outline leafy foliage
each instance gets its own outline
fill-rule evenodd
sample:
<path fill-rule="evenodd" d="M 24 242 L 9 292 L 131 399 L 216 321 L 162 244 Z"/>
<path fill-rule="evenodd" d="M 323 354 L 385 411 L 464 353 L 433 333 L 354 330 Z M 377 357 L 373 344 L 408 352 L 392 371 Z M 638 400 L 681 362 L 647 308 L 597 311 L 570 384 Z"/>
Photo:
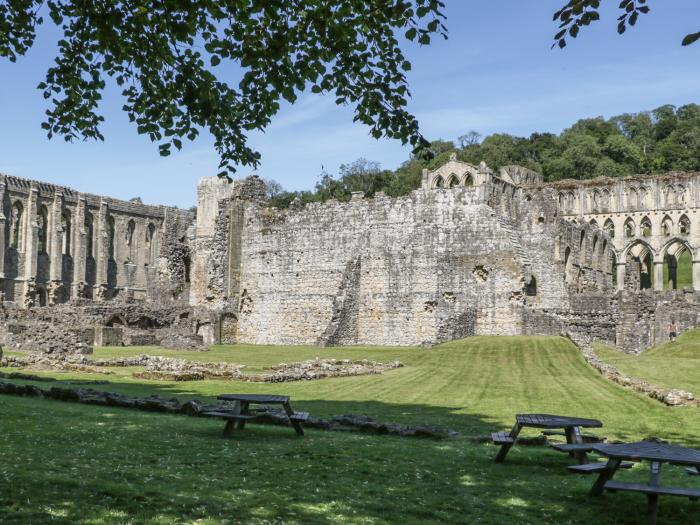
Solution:
<path fill-rule="evenodd" d="M 645 173 L 658 173 L 670 171 L 700 171 L 700 105 L 691 104 L 678 107 L 665 105 L 650 111 L 616 116 L 606 120 L 602 117 L 582 119 L 558 135 L 547 133 L 534 133 L 527 138 L 503 134 L 492 134 L 479 142 L 480 135 L 473 130 L 459 137 L 457 144 L 442 140 L 432 141 L 424 154 L 414 155 L 396 170 L 382 170 L 378 163 L 363 159 L 341 166 L 338 179 L 326 172 L 322 173 L 314 191 L 296 192 L 279 192 L 270 200 L 273 206 L 286 207 L 297 197 L 302 203 L 323 201 L 333 198 L 342 201 L 349 200 L 352 192 L 362 191 L 369 198 L 379 191 L 391 196 L 405 195 L 420 187 L 422 169 L 434 169 L 447 161 L 451 153 L 456 153 L 459 159 L 477 165 L 483 160 L 493 169 L 512 164 L 517 164 L 542 173 L 546 180 L 585 179 L 601 176 L 614 177 Z"/>
<path fill-rule="evenodd" d="M 125 99 L 124 110 L 140 132 L 159 144 L 160 154 L 168 155 L 173 147 L 180 149 L 184 139 L 194 140 L 204 128 L 213 135 L 221 161 L 222 176 L 235 171 L 235 165 L 257 165 L 261 156 L 248 145 L 247 132 L 265 129 L 280 108 L 281 99 L 293 103 L 302 91 L 334 94 L 337 104 L 352 104 L 355 109 L 354 120 L 369 126 L 371 136 L 394 138 L 419 150 L 428 144 L 419 132 L 417 121 L 406 109 L 409 94 L 405 72 L 411 68 L 398 43 L 401 37 L 427 46 L 434 35 L 446 36 L 441 0 L 278 0 L 216 1 L 164 0 L 157 2 L 90 2 L 59 0 L 17 0 L 0 2 L 0 56 L 14 61 L 31 48 L 46 13 L 61 32 L 56 60 L 39 87 L 50 104 L 43 125 L 49 136 L 60 135 L 69 141 L 77 139 L 104 139 L 100 129 L 104 119 L 98 112 L 107 78 L 117 83 Z M 239 77 L 237 87 L 223 79 Z"/>
<path fill-rule="evenodd" d="M 577 38 L 580 29 L 600 19 L 599 9 L 601 0 L 568 0 L 566 4 L 554 14 L 553 20 L 559 22 L 558 32 L 554 36 L 555 43 L 551 47 L 558 46 L 563 49 L 567 44 L 566 37 Z M 620 0 L 618 7 L 622 13 L 618 18 L 617 30 L 619 34 L 624 34 L 628 27 L 635 25 L 640 15 L 649 13 L 650 8 L 647 4 L 647 0 Z M 700 39 L 700 31 L 685 36 L 682 41 L 683 46 L 689 45 Z"/>

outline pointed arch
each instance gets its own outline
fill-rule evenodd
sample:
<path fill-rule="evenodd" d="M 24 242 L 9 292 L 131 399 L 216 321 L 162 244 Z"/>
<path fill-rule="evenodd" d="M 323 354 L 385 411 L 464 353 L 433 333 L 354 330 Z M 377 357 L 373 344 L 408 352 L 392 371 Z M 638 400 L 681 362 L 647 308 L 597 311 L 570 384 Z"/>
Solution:
<path fill-rule="evenodd" d="M 464 174 L 463 181 L 463 186 L 473 186 L 474 184 L 474 177 L 472 173 L 468 171 Z"/>
<path fill-rule="evenodd" d="M 566 284 L 571 284 L 571 271 L 573 267 L 571 255 L 571 248 L 567 246 L 564 253 L 564 280 Z"/>
<path fill-rule="evenodd" d="M 66 256 L 71 256 L 72 254 L 71 237 L 72 239 L 72 226 L 71 215 L 70 211 L 66 209 L 62 211 L 61 218 L 61 240 L 62 254 Z"/>
<path fill-rule="evenodd" d="M 41 205 L 37 212 L 38 236 L 38 253 L 46 253 L 48 248 L 47 242 L 48 226 L 48 211 L 45 205 Z"/>
<path fill-rule="evenodd" d="M 651 221 L 648 216 L 644 216 L 640 222 L 640 228 L 642 237 L 652 237 L 652 225 Z"/>
<path fill-rule="evenodd" d="M 590 225 L 595 227 L 598 228 L 600 227 L 595 219 L 591 219 L 589 222 Z"/>
<path fill-rule="evenodd" d="M 684 213 L 679 220 L 678 225 L 679 234 L 684 235 L 689 235 L 691 232 L 691 223 L 689 218 Z"/>
<path fill-rule="evenodd" d="M 663 236 L 669 237 L 673 235 L 674 229 L 674 224 L 672 219 L 668 214 L 662 219 L 661 226 L 661 232 Z"/>
<path fill-rule="evenodd" d="M 459 186 L 459 179 L 456 174 L 452 173 L 449 176 L 448 174 L 446 186 L 448 188 L 452 188 L 458 186 Z"/>
<path fill-rule="evenodd" d="M 632 217 L 628 217 L 624 224 L 624 234 L 625 238 L 634 238 L 636 235 L 636 226 L 634 221 Z"/>
<path fill-rule="evenodd" d="M 615 227 L 613 222 L 609 217 L 605 222 L 603 228 L 604 230 L 610 238 L 614 238 L 615 236 Z"/>
<path fill-rule="evenodd" d="M 663 261 L 664 281 L 664 289 L 674 290 L 692 287 L 692 270 L 693 250 L 687 241 L 676 237 L 670 240 L 661 248 L 660 252 Z"/>
<path fill-rule="evenodd" d="M 17 200 L 12 206 L 10 218 L 10 247 L 20 251 L 23 239 L 22 224 L 24 209 L 21 201 Z"/>
<path fill-rule="evenodd" d="M 636 210 L 639 204 L 638 195 L 637 189 L 634 187 L 630 187 L 628 191 L 628 210 Z"/>

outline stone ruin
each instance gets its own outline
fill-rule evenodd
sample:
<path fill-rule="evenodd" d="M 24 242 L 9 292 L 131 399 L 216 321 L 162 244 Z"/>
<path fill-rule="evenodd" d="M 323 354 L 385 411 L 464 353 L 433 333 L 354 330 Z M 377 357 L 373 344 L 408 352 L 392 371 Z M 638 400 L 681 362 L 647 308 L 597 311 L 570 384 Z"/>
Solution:
<path fill-rule="evenodd" d="M 700 174 L 676 174 L 544 183 L 540 174 L 513 165 L 495 172 L 484 164 L 474 166 L 452 158 L 434 171 L 424 170 L 421 187 L 405 197 L 391 198 L 378 192 L 371 200 L 355 193 L 350 202 L 300 203 L 282 211 L 266 204 L 264 182 L 254 176 L 231 183 L 213 177 L 200 180 L 196 212 L 81 193 L 70 188 L 0 175 L 0 333 L 7 348 L 55 355 L 89 353 L 92 345 L 153 345 L 203 351 L 207 345 L 243 343 L 297 345 L 429 345 L 473 335 L 558 334 L 583 333 L 633 353 L 665 339 L 670 318 L 676 319 L 683 330 L 699 325 L 700 291 Z M 679 290 L 678 267 L 682 254 L 691 254 L 692 287 Z"/>

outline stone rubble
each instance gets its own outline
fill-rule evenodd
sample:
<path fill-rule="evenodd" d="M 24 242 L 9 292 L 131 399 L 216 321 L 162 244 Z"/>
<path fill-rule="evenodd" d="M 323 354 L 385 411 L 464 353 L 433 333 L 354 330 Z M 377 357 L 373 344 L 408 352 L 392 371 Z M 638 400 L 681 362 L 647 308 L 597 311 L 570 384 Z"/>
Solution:
<path fill-rule="evenodd" d="M 272 374 L 265 374 L 252 377 L 248 375 L 247 380 L 252 381 L 275 382 L 284 382 L 320 379 L 330 377 L 341 377 L 380 374 L 387 370 L 398 368 L 404 365 L 398 361 L 384 363 L 367 360 L 354 361 L 345 359 L 317 359 L 290 364 L 282 363 L 274 367 L 264 369 L 272 371 Z"/>

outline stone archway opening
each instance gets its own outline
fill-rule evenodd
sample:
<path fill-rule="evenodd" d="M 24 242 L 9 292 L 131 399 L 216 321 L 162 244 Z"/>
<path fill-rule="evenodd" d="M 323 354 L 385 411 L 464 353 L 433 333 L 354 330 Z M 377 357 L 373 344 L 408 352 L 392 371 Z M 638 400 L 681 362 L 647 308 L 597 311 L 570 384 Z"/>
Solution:
<path fill-rule="evenodd" d="M 686 245 L 682 243 L 673 243 L 667 250 L 664 256 L 663 267 L 663 288 L 666 290 L 680 290 L 693 287 L 692 270 L 692 256 Z"/>

